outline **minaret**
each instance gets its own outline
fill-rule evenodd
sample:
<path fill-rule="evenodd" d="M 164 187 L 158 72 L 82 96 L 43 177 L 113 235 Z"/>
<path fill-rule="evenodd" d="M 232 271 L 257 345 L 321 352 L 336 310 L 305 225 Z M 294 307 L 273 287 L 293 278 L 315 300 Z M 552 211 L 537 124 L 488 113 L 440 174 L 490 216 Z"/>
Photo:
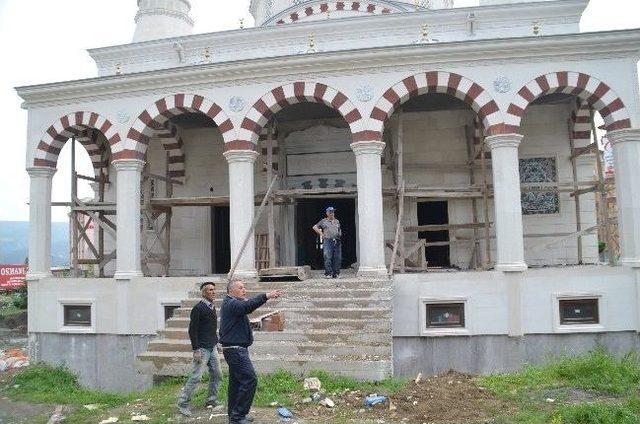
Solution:
<path fill-rule="evenodd" d="M 187 35 L 191 34 L 193 29 L 193 21 L 189 16 L 191 5 L 189 0 L 138 0 L 138 11 L 135 17 L 136 27 L 132 42 L 138 42 Z"/>

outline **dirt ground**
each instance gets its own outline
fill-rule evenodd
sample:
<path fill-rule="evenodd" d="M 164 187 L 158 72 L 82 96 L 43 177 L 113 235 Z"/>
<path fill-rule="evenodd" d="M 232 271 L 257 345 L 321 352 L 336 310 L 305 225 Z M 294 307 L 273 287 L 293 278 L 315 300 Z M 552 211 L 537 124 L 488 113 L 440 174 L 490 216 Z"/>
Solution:
<path fill-rule="evenodd" d="M 415 423 L 470 423 L 483 422 L 499 413 L 506 413 L 514 409 L 513 405 L 498 399 L 486 390 L 474 384 L 472 376 L 450 371 L 445 374 L 424 379 L 417 383 L 412 382 L 404 389 L 390 398 L 387 402 L 366 409 L 364 405 L 364 398 L 372 393 L 351 391 L 329 397 L 336 402 L 336 407 L 331 409 L 315 404 L 307 404 L 298 412 L 298 416 L 320 421 L 330 417 L 358 422 Z"/>

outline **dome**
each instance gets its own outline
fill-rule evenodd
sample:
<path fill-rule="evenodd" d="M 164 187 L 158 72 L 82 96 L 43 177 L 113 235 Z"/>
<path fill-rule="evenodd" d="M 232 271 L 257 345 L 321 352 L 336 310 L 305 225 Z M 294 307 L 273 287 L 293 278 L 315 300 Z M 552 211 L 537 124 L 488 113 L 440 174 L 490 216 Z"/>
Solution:
<path fill-rule="evenodd" d="M 339 1 L 327 0 L 323 1 L 313 0 L 251 0 L 250 10 L 256 21 L 256 26 L 280 25 L 292 23 L 360 16 L 368 16 L 378 14 L 387 14 L 413 11 L 417 8 L 421 10 L 433 9 L 452 8 L 455 0 L 395 0 Z"/>

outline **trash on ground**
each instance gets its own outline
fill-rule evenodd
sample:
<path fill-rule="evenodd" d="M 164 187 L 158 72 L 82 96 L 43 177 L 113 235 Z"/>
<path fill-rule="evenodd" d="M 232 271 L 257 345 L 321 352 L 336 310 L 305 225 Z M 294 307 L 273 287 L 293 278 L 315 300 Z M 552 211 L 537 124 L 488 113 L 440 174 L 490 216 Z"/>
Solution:
<path fill-rule="evenodd" d="M 110 418 L 100 421 L 100 423 L 98 424 L 109 424 L 116 423 L 120 420 L 119 419 L 118 417 L 108 417 Z"/>
<path fill-rule="evenodd" d="M 315 391 L 319 391 L 321 388 L 321 382 L 318 378 L 314 377 L 310 377 L 312 378 L 305 378 L 304 381 L 303 386 L 305 390 Z"/>
<path fill-rule="evenodd" d="M 323 399 L 318 403 L 321 405 L 325 406 L 329 408 L 333 408 L 335 405 L 335 404 L 329 397 Z"/>
<path fill-rule="evenodd" d="M 132 422 L 133 421 L 149 421 L 152 419 L 145 415 L 135 415 L 130 418 Z"/>
<path fill-rule="evenodd" d="M 367 397 L 366 397 L 364 402 L 365 406 L 370 407 L 372 407 L 378 404 L 381 404 L 387 401 L 388 398 L 386 396 L 378 395 L 371 395 Z"/>
<path fill-rule="evenodd" d="M 279 407 L 277 410 L 278 415 L 283 418 L 291 418 L 293 417 L 293 413 L 291 411 L 284 407 Z"/>

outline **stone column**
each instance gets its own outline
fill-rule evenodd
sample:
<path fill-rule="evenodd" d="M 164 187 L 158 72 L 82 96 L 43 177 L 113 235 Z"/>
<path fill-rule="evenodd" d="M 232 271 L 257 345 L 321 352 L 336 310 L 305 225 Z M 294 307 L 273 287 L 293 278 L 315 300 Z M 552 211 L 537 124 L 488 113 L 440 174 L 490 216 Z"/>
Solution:
<path fill-rule="evenodd" d="M 231 150 L 224 153 L 229 166 L 230 225 L 230 239 L 231 261 L 232 267 L 250 230 L 254 217 L 255 202 L 254 185 L 254 164 L 259 152 L 248 150 Z M 258 275 L 255 266 L 255 237 L 253 232 L 249 237 L 241 257 L 235 270 L 234 275 L 240 278 L 254 278 Z"/>
<path fill-rule="evenodd" d="M 141 160 L 130 159 L 114 160 L 112 164 L 116 171 L 116 223 L 117 227 L 116 244 L 116 266 L 115 279 L 130 279 L 142 276 L 141 265 L 141 244 L 140 233 L 141 229 L 140 210 L 140 195 L 141 173 L 145 163 Z"/>
<path fill-rule="evenodd" d="M 35 280 L 51 276 L 51 201 L 52 179 L 57 169 L 46 167 L 31 167 L 26 169 L 30 177 L 30 198 L 29 205 L 30 217 L 29 232 L 28 267 L 27 280 Z"/>
<path fill-rule="evenodd" d="M 383 213 L 382 184 L 381 157 L 385 144 L 378 141 L 354 142 L 350 145 L 355 154 L 357 169 L 358 214 L 359 254 L 359 276 L 382 276 L 387 275 L 387 270 L 385 265 Z"/>
<path fill-rule="evenodd" d="M 522 272 L 528 268 L 524 260 L 524 249 L 520 183 L 518 153 L 518 147 L 524 136 L 517 134 L 503 134 L 487 137 L 485 141 L 491 150 L 493 179 L 495 219 L 495 228 L 497 244 L 497 261 L 495 269 L 506 272 Z"/>
<path fill-rule="evenodd" d="M 613 146 L 615 165 L 615 172 L 618 219 L 621 253 L 620 264 L 640 269 L 640 129 L 635 128 L 610 131 L 607 135 Z"/>

